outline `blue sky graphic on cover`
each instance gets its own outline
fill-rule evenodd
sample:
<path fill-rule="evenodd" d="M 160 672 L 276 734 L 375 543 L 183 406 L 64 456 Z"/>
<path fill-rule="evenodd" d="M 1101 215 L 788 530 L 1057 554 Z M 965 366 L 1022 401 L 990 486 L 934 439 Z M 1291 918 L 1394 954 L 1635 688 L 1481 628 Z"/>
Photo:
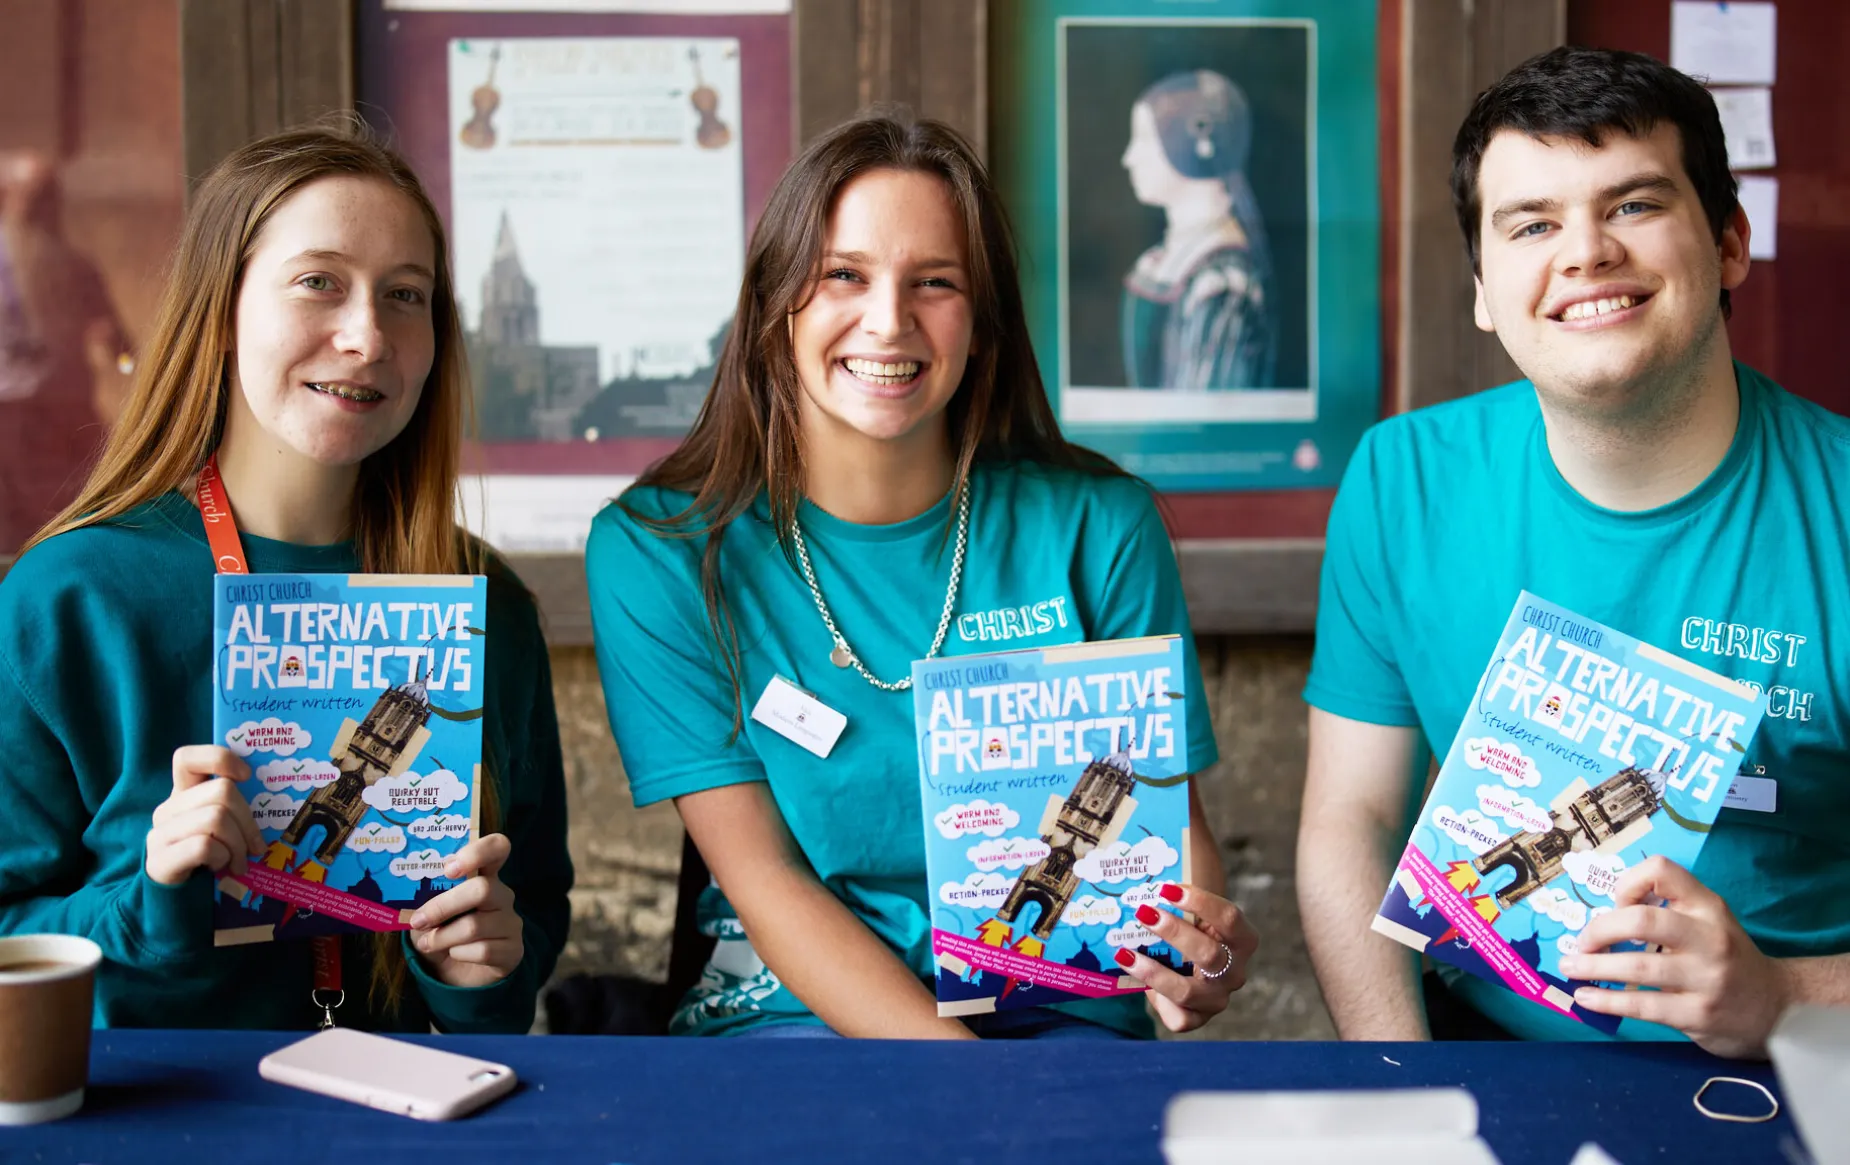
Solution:
<path fill-rule="evenodd" d="M 1590 920 L 1613 908 L 1612 890 L 1626 870 L 1654 854 L 1691 867 L 1718 814 L 1765 709 L 1765 700 L 1746 686 L 1525 592 L 1517 602 L 1419 817 L 1372 929 L 1604 1032 L 1613 1032 L 1619 1020 L 1574 1005 L 1572 992 L 1586 981 L 1564 978 L 1558 963 Z"/>
<path fill-rule="evenodd" d="M 486 587 L 483 577 L 452 575 L 218 575 L 215 583 L 214 738 L 247 761 L 253 774 L 242 787 L 268 848 L 243 879 L 221 876 L 214 901 L 215 942 L 224 945 L 344 932 L 403 930 L 417 905 L 455 884 L 443 877 L 444 860 L 475 836 L 482 749 Z"/>
<path fill-rule="evenodd" d="M 1139 992 L 1144 985 L 1122 974 L 1114 954 L 1126 946 L 1189 973 L 1180 955 L 1135 919 L 1139 904 L 1169 908 L 1157 895 L 1162 883 L 1187 881 L 1189 864 L 1184 653 L 1180 638 L 1168 636 L 927 660 L 914 663 L 913 676 L 939 1015 L 958 1016 Z"/>

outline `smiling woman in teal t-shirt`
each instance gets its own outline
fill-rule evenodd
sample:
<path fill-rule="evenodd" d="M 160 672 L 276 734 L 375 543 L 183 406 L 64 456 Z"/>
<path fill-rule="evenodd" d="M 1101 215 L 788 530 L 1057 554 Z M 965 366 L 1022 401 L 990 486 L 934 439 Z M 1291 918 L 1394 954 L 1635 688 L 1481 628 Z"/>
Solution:
<path fill-rule="evenodd" d="M 937 1016 L 932 990 L 928 891 L 908 674 L 915 658 L 1165 633 L 1180 634 L 1195 657 L 1174 557 L 1148 487 L 1060 437 L 1028 343 L 1006 224 L 987 176 L 963 140 L 937 123 L 864 118 L 818 139 L 781 179 L 752 239 L 744 287 L 711 396 L 685 444 L 597 517 L 586 557 L 606 704 L 638 805 L 672 798 L 718 883 L 701 900 L 702 926 L 720 939 L 706 974 L 675 1016 L 677 1032 L 951 1038 L 997 1035 L 1149 1033 L 1150 1024 L 1135 996 L 966 1022 Z M 1174 1031 L 1194 1028 L 1225 1008 L 1257 940 L 1238 910 L 1221 896 L 1223 874 L 1197 802 L 1193 818 L 1194 886 L 1171 886 L 1165 896 L 1198 922 L 1164 910 L 1151 926 L 1201 970 L 1188 978 L 1126 951 L 1127 969 L 1150 985 L 1157 1017 Z M 821 758 L 750 718 L 751 709 L 779 676 L 847 719 L 836 746 Z M 1215 747 L 1197 673 L 1187 680 L 1190 760 L 1212 764 Z"/>

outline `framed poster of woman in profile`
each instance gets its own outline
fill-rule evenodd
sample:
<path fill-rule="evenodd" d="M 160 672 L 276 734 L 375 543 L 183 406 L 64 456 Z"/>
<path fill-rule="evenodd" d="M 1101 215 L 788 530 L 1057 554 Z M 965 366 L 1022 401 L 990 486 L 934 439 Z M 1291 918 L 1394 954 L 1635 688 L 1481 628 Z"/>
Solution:
<path fill-rule="evenodd" d="M 1123 275 L 1119 304 L 1086 303 L 1086 310 L 1119 307 L 1121 378 L 1106 367 L 1088 367 L 1082 378 L 1087 383 L 1124 382 L 1124 387 L 1193 393 L 1229 390 L 1258 391 L 1299 384 L 1303 375 L 1278 378 L 1279 348 L 1289 345 L 1288 372 L 1302 370 L 1306 313 L 1283 301 L 1265 217 L 1247 175 L 1251 160 L 1253 108 L 1244 88 L 1220 71 L 1200 68 L 1175 71 L 1148 86 L 1130 106 L 1128 141 L 1119 159 L 1137 202 L 1163 211 L 1163 227 Z M 1102 184 L 1074 183 L 1075 217 L 1084 209 L 1112 224 L 1125 221 Z M 1289 228 L 1287 272 L 1302 272 L 1305 217 L 1281 214 Z M 1296 177 L 1304 168 L 1274 161 L 1275 173 Z M 1107 353 L 1090 352 L 1088 363 L 1110 364 Z M 1295 149 L 1303 138 L 1285 137 L 1284 149 Z M 1289 335 L 1280 335 L 1280 324 L 1289 322 Z"/>
<path fill-rule="evenodd" d="M 1154 0 L 1025 0 L 1001 13 L 991 49 L 998 109 L 996 165 L 1016 215 L 1030 271 L 1029 306 L 1042 362 L 1067 431 L 1168 490 L 1211 490 L 1334 486 L 1362 430 L 1379 414 L 1380 370 L 1375 5 L 1361 0 L 1201 0 L 1186 7 Z"/>

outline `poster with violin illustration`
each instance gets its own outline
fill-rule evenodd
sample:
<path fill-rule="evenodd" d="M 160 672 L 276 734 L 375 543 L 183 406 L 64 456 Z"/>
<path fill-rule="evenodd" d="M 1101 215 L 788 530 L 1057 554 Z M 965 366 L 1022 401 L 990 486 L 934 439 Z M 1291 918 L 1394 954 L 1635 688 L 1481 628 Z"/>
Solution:
<path fill-rule="evenodd" d="M 467 334 L 479 433 L 464 449 L 463 508 L 470 526 L 505 551 L 571 554 L 581 550 L 593 515 L 640 471 L 677 447 L 705 396 L 742 275 L 746 242 L 793 150 L 792 19 L 786 0 L 356 0 L 356 108 L 397 144 L 422 179 L 447 227 L 463 328 Z"/>
<path fill-rule="evenodd" d="M 609 467 L 631 473 L 673 445 L 692 421 L 708 387 L 742 274 L 745 234 L 740 45 L 733 37 L 459 38 L 449 41 L 451 229 L 458 299 L 470 345 L 480 435 L 486 449 L 544 446 L 641 452 L 636 464 Z M 504 545 L 512 533 L 566 548 L 582 529 L 537 529 L 528 515 L 520 530 L 494 532 Z M 593 487 L 600 498 L 615 492 L 606 481 Z"/>

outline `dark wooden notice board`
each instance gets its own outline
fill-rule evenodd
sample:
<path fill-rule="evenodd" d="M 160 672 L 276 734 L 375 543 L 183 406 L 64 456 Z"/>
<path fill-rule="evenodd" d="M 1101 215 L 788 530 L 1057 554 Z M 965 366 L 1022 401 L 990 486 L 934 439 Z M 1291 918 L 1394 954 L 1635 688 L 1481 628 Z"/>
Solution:
<path fill-rule="evenodd" d="M 1733 313 L 1729 328 L 1734 356 L 1771 376 L 1789 390 L 1840 413 L 1850 414 L 1850 378 L 1844 374 L 1843 339 L 1850 302 L 1845 280 L 1850 268 L 1850 85 L 1845 84 L 1844 53 L 1850 46 L 1850 4 L 1842 0 L 1778 0 L 1776 81 L 1772 88 L 1776 168 L 1750 172 L 1779 178 L 1777 258 L 1755 261 L 1745 284 L 1732 295 Z M 1569 0 L 1568 35 L 1570 43 L 1643 52 L 1669 60 L 1672 0 Z"/>

